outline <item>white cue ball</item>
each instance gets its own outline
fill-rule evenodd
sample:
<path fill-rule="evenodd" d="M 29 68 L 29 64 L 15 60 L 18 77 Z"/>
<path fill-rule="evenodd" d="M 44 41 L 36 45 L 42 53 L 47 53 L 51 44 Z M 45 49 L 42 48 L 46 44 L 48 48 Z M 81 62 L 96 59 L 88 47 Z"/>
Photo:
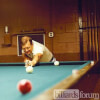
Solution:
<path fill-rule="evenodd" d="M 91 65 L 94 65 L 94 61 L 91 61 Z"/>
<path fill-rule="evenodd" d="M 59 64 L 59 61 L 55 61 L 54 64 L 56 66 L 60 65 Z"/>
<path fill-rule="evenodd" d="M 28 66 L 27 68 L 26 66 L 26 72 L 28 73 L 32 73 L 33 71 L 33 67 L 32 66 Z"/>
<path fill-rule="evenodd" d="M 72 72 L 73 75 L 79 74 L 79 70 L 75 69 L 73 69 Z"/>

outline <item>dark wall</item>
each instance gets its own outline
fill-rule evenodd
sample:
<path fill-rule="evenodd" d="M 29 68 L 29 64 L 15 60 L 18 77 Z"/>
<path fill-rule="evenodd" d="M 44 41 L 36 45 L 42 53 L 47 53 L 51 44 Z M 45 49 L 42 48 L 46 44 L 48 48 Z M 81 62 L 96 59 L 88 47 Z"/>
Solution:
<path fill-rule="evenodd" d="M 10 56 L 14 57 L 15 55 L 17 58 L 17 36 L 13 34 L 23 34 L 20 32 L 33 32 L 34 29 L 44 29 L 46 33 L 45 34 L 45 44 L 54 54 L 57 58 L 59 60 L 80 60 L 80 42 L 79 23 L 79 0 L 20 0 L 22 1 L 14 0 L 0 0 L 0 56 Z M 100 2 L 97 0 L 82 0 L 82 23 L 84 27 L 87 26 L 88 19 L 89 19 L 88 15 L 89 15 L 91 11 L 93 11 L 97 19 L 96 21 L 98 26 L 99 26 L 99 4 Z M 91 30 L 86 30 L 83 30 L 83 44 L 84 60 L 88 60 L 89 59 L 88 55 L 90 51 L 88 44 L 90 45 L 88 41 L 88 32 L 90 35 L 91 31 Z M 6 34 L 5 33 L 5 26 L 8 26 L 8 31 L 11 36 L 11 46 L 9 47 L 5 47 L 4 45 L 5 43 L 4 38 Z M 48 33 L 51 32 L 55 33 L 53 38 L 48 37 Z M 95 29 L 95 33 L 98 33 L 98 41 L 100 41 L 99 34 L 99 27 L 96 32 L 96 30 Z M 94 58 L 96 56 L 97 58 L 97 53 L 96 54 L 94 52 Z M 97 50 L 97 48 L 93 49 L 93 50 L 97 52 Z M 93 37 L 92 39 L 93 41 L 96 39 Z M 92 30 L 92 32 L 94 35 L 94 30 Z M 94 42 L 93 46 L 96 44 Z M 99 48 L 100 46 L 97 47 Z M 92 5 L 91 3 L 92 1 Z"/>

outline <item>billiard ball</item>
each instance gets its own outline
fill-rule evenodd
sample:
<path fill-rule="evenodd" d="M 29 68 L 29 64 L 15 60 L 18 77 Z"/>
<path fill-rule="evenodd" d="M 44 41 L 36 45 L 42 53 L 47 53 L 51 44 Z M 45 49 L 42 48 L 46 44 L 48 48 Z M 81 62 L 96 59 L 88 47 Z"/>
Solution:
<path fill-rule="evenodd" d="M 73 75 L 78 75 L 79 74 L 79 70 L 77 69 L 73 69 L 72 72 Z"/>
<path fill-rule="evenodd" d="M 29 93 L 32 89 L 32 84 L 29 80 L 25 79 L 23 79 L 19 81 L 17 85 L 17 89 L 23 94 Z"/>
<path fill-rule="evenodd" d="M 59 64 L 59 61 L 55 61 L 54 64 L 56 66 L 60 65 Z"/>
<path fill-rule="evenodd" d="M 33 71 L 33 67 L 32 66 L 28 66 L 27 68 L 26 66 L 26 72 L 28 73 L 32 73 Z"/>
<path fill-rule="evenodd" d="M 91 65 L 94 65 L 94 61 L 91 61 Z"/>

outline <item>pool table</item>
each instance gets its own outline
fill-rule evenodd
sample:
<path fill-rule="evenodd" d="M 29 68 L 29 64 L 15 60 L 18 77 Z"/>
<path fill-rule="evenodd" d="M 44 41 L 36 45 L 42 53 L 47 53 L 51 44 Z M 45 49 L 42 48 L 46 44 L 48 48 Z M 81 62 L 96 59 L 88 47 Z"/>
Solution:
<path fill-rule="evenodd" d="M 24 63 L 0 63 L 0 99 L 3 100 L 43 100 L 52 100 L 53 98 L 53 93 L 54 89 L 67 89 L 71 87 L 73 85 L 78 82 L 78 80 L 92 68 L 95 64 L 95 61 L 92 65 L 91 62 L 92 61 L 61 61 L 59 66 L 54 66 L 54 64 L 52 62 L 46 63 L 45 62 L 37 64 L 35 67 L 32 68 L 34 69 L 33 73 L 30 74 L 26 73 L 25 67 Z M 20 93 L 17 89 L 17 83 L 23 79 L 27 79 L 31 81 L 33 87 L 31 92 L 24 95 Z M 74 69 L 78 69 L 79 70 L 79 74 L 76 78 L 72 73 L 72 70 Z"/>

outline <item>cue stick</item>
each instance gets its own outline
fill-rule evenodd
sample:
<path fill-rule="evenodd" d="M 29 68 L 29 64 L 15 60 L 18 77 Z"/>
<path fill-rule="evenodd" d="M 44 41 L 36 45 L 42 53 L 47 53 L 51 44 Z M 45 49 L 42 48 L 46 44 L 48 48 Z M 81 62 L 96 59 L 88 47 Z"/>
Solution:
<path fill-rule="evenodd" d="M 92 50 L 92 46 L 91 33 L 91 29 L 90 25 L 91 25 L 90 17 L 90 13 L 88 11 L 88 15 L 89 21 L 88 20 L 89 29 L 88 27 L 89 37 L 89 54 L 90 56 L 89 61 L 91 59 L 92 55 L 91 56 Z"/>
<path fill-rule="evenodd" d="M 80 43 L 80 60 L 84 60 L 84 56 L 83 45 L 83 36 L 82 23 L 82 0 L 78 0 L 78 8 L 79 20 L 78 18 L 79 22 L 79 31 Z"/>
<path fill-rule="evenodd" d="M 93 49 L 92 47 L 93 51 L 93 53 L 92 51 L 93 55 L 93 60 L 95 60 L 95 28 L 92 28 L 92 45 Z M 92 11 L 91 16 L 92 24 L 91 22 L 92 27 L 96 26 L 94 24 L 94 11 L 93 13 Z"/>
<path fill-rule="evenodd" d="M 89 35 L 90 37 L 89 33 L 89 29 L 87 28 L 89 25 L 89 14 L 88 3 L 87 4 L 87 27 L 86 25 L 88 39 L 87 47 L 88 55 L 88 61 L 90 58 L 90 42 Z"/>
<path fill-rule="evenodd" d="M 94 28 L 94 58 L 96 61 L 96 28 Z M 95 17 L 95 13 L 94 11 L 93 20 L 93 25 L 96 26 Z"/>
<path fill-rule="evenodd" d="M 95 26 L 96 26 L 96 28 L 95 28 L 95 49 L 97 50 L 95 52 L 96 53 L 96 59 L 97 61 L 99 60 L 99 52 L 98 52 L 99 50 L 98 50 L 98 28 L 97 28 L 97 10 L 96 10 L 97 8 L 95 9 L 95 17 L 94 20 L 95 20 Z M 97 6 L 96 6 L 97 7 Z"/>
<path fill-rule="evenodd" d="M 90 30 L 90 34 L 91 46 L 91 59 L 89 60 L 93 60 L 93 38 L 92 33 L 93 35 L 92 25 L 91 27 L 92 23 L 92 20 L 93 22 L 91 15 L 92 13 L 90 11 L 90 28 L 91 26 Z"/>

